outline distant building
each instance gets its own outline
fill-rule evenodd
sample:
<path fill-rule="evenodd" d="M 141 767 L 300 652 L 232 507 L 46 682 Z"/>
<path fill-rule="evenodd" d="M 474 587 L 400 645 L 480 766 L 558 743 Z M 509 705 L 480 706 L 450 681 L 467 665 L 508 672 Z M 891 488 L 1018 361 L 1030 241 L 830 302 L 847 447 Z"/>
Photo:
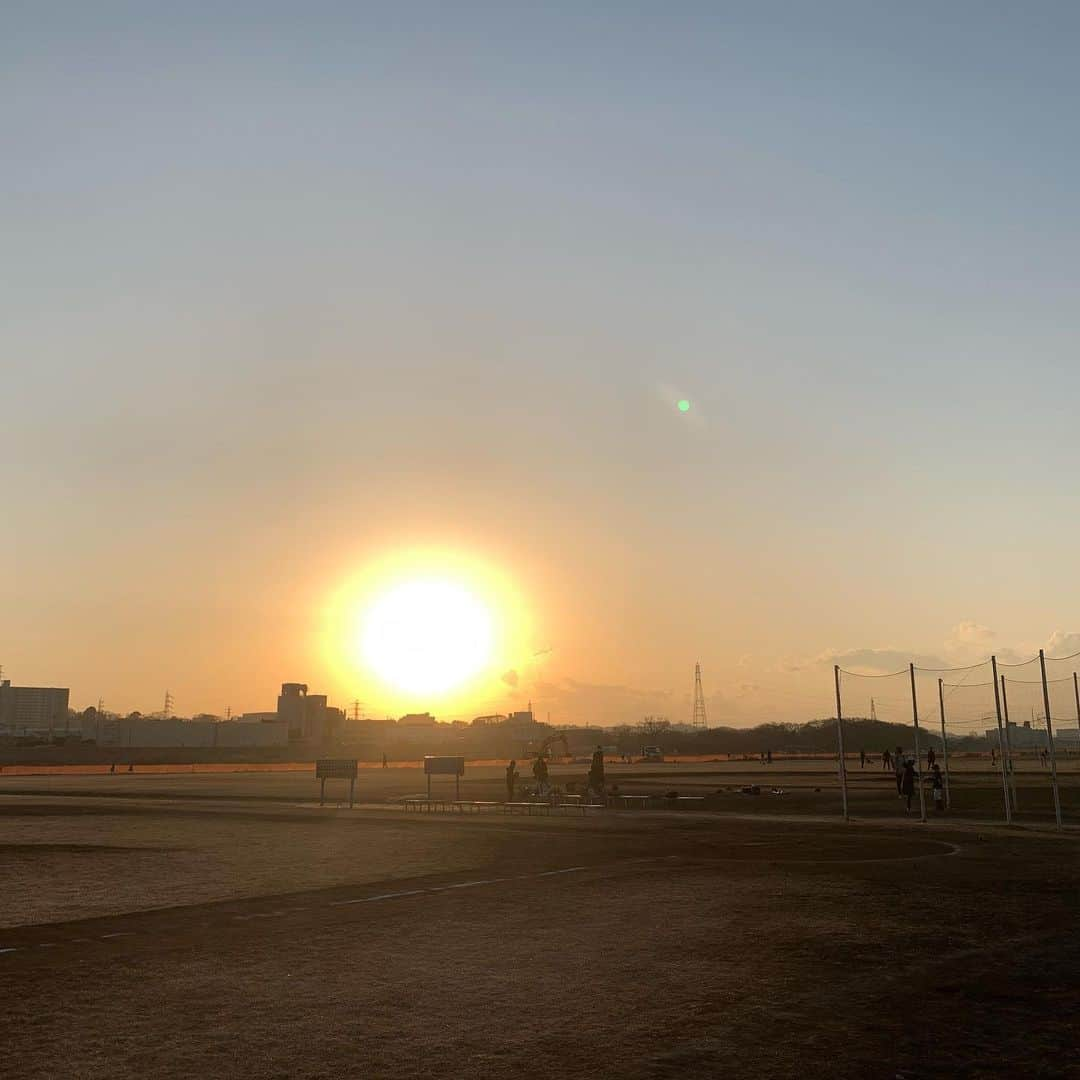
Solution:
<path fill-rule="evenodd" d="M 531 728 L 536 725 L 534 714 L 530 703 L 528 710 L 513 711 L 507 716 L 506 721 L 507 726 L 517 729 Z"/>
<path fill-rule="evenodd" d="M 506 721 L 506 716 L 502 714 L 492 714 L 477 717 L 472 720 L 472 726 L 481 727 L 495 726 L 501 724 Z"/>
<path fill-rule="evenodd" d="M 277 719 L 287 723 L 290 741 L 320 742 L 329 737 L 327 695 L 309 695 L 307 684 L 293 683 L 283 683 L 277 706 Z M 336 714 L 343 719 L 344 714 L 339 710 L 331 710 Z"/>
<path fill-rule="evenodd" d="M 68 705 L 69 701 L 69 688 L 12 686 L 9 679 L 0 684 L 0 728 L 11 734 L 52 734 L 66 730 L 69 725 Z"/>
<path fill-rule="evenodd" d="M 327 737 L 327 695 L 307 695 L 302 731 L 302 737 L 304 741 L 320 743 Z"/>
<path fill-rule="evenodd" d="M 134 715 L 126 718 L 106 720 L 94 717 L 83 717 L 82 738 L 96 742 L 99 746 L 174 748 L 257 747 L 286 746 L 289 742 L 287 725 L 279 720 L 257 723 L 247 723 L 236 720 L 215 722 L 211 720 L 184 720 L 176 718 L 150 718 Z"/>
<path fill-rule="evenodd" d="M 284 683 L 277 701 L 277 718 L 286 723 L 289 739 L 296 741 L 302 739 L 305 721 L 306 701 L 308 685 L 299 683 Z"/>
<path fill-rule="evenodd" d="M 1025 721 L 1022 726 L 1010 721 L 1007 732 L 1008 745 L 1014 750 L 1027 749 L 1043 749 L 1048 747 L 1047 733 L 1044 729 L 1032 727 L 1031 721 Z M 999 739 L 999 730 L 995 727 L 986 729 L 986 739 L 996 746 Z"/>
<path fill-rule="evenodd" d="M 423 713 L 415 713 L 403 715 L 398 721 L 398 727 L 430 727 L 435 726 L 437 722 L 434 716 L 428 712 Z"/>

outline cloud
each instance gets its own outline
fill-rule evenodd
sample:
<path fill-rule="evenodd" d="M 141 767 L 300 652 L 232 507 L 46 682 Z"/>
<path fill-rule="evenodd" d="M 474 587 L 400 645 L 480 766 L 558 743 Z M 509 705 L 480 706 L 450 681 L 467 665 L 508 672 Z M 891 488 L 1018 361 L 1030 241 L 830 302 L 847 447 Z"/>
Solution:
<path fill-rule="evenodd" d="M 511 687 L 517 687 L 519 683 L 519 676 L 516 670 L 510 669 L 503 673 L 500 680 L 505 684 Z"/>
<path fill-rule="evenodd" d="M 1024 641 L 1011 646 L 1000 644 L 996 630 L 972 620 L 963 620 L 952 626 L 948 640 L 944 642 L 941 652 L 898 649 L 894 647 L 827 650 L 816 657 L 811 663 L 819 665 L 838 664 L 841 668 L 858 673 L 888 673 L 902 671 L 911 662 L 924 669 L 947 669 L 988 664 L 992 655 L 1002 664 L 1025 664 L 1037 657 L 1039 646 Z M 1080 632 L 1059 631 L 1052 632 L 1044 647 L 1048 658 L 1065 658 L 1080 653 Z M 793 673 L 801 669 L 796 661 L 785 661 L 782 669 Z"/>
<path fill-rule="evenodd" d="M 1080 633 L 1073 632 L 1053 631 L 1044 648 L 1047 656 L 1060 658 L 1071 657 L 1075 654 L 1080 652 Z"/>
<path fill-rule="evenodd" d="M 827 650 L 819 655 L 815 662 L 822 665 L 838 665 L 842 668 L 851 671 L 863 670 L 878 673 L 901 672 L 912 662 L 921 667 L 943 669 L 951 666 L 949 662 L 936 654 L 924 654 L 890 647 L 888 648 L 871 648 L 851 649 L 843 651 Z"/>
<path fill-rule="evenodd" d="M 950 652 L 962 652 L 974 649 L 988 656 L 993 650 L 993 642 L 997 635 L 995 631 L 990 628 L 971 620 L 958 622 L 952 629 L 950 638 L 945 644 L 946 650 Z"/>

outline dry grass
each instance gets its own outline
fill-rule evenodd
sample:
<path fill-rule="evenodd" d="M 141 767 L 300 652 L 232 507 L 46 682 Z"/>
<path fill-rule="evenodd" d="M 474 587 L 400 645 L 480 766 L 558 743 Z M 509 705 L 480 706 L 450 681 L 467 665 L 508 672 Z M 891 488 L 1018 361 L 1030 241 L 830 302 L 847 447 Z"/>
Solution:
<path fill-rule="evenodd" d="M 9 928 L 0 933 L 0 978 L 6 1003 L 5 1058 L 13 1077 L 137 1077 L 509 1077 L 947 1076 L 1077 1075 L 1069 1047 L 1080 998 L 1074 974 L 1080 951 L 1076 919 L 1080 864 L 1077 839 L 975 830 L 668 816 L 575 819 L 404 819 L 391 812 L 337 812 L 282 805 L 68 797 L 6 799 L 0 827 L 0 873 L 20 866 L 15 894 L 4 890 Z M 339 900 L 494 876 L 510 880 L 353 906 Z M 588 868 L 570 875 L 520 877 L 570 865 Z"/>

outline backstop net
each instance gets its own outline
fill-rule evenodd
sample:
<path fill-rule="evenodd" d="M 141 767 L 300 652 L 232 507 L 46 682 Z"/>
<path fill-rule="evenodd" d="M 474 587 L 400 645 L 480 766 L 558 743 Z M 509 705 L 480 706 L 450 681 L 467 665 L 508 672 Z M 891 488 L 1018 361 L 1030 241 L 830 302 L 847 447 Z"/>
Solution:
<path fill-rule="evenodd" d="M 975 816 L 1011 820 L 1015 817 L 1066 820 L 1080 816 L 1080 662 L 1080 654 L 1058 658 L 1037 656 L 1018 663 L 989 661 L 961 668 L 935 669 L 917 666 L 887 674 L 839 669 L 837 675 L 841 710 L 845 722 L 847 762 L 861 761 L 868 750 L 872 767 L 888 770 L 906 758 L 917 760 L 917 775 L 929 815 L 935 812 L 931 802 L 935 764 L 943 782 L 945 808 Z"/>

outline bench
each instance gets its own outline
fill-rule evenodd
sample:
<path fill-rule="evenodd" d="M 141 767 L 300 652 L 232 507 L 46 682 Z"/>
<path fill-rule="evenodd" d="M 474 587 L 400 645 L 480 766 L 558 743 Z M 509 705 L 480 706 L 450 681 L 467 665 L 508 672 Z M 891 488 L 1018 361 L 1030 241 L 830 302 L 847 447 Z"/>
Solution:
<path fill-rule="evenodd" d="M 485 809 L 493 809 L 503 804 L 493 801 L 469 800 L 458 800 L 453 803 L 454 808 L 463 813 L 469 811 L 478 813 Z"/>
<path fill-rule="evenodd" d="M 697 805 L 705 802 L 705 796 L 680 796 L 675 800 L 670 800 L 680 805 L 685 804 L 690 804 L 689 808 L 693 808 Z"/>
<path fill-rule="evenodd" d="M 405 811 L 415 810 L 419 812 L 449 809 L 452 804 L 447 800 L 430 798 L 426 796 L 420 796 L 406 797 L 402 799 L 402 804 Z"/>
<path fill-rule="evenodd" d="M 628 809 L 647 809 L 651 797 L 647 795 L 623 795 L 619 796 L 622 800 L 624 807 Z"/>
<path fill-rule="evenodd" d="M 550 803 L 544 802 L 534 802 L 519 801 L 502 803 L 505 812 L 510 813 L 523 812 L 531 815 L 535 811 L 546 813 L 550 813 L 551 807 Z"/>

